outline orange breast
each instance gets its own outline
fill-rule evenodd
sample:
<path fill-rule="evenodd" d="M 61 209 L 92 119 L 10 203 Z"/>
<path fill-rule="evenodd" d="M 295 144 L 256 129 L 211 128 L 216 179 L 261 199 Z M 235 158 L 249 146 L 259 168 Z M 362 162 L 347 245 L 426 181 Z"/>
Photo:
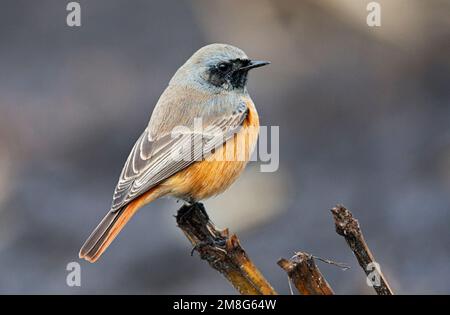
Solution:
<path fill-rule="evenodd" d="M 229 140 L 206 159 L 195 163 L 171 177 L 161 184 L 170 195 L 185 199 L 190 199 L 195 201 L 204 199 L 220 193 L 227 189 L 239 176 L 244 169 L 255 147 L 259 131 L 259 118 L 253 102 L 250 99 L 246 102 L 249 112 L 240 131 Z"/>

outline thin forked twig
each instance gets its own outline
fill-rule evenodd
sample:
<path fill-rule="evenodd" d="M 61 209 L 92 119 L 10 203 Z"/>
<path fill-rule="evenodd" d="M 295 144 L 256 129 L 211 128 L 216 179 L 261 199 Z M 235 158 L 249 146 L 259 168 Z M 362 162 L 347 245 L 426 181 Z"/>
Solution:
<path fill-rule="evenodd" d="M 351 268 L 348 264 L 343 263 L 334 261 L 332 260 L 326 259 L 316 256 L 312 255 L 312 257 L 318 260 L 328 264 L 336 266 L 340 268 L 345 271 Z"/>

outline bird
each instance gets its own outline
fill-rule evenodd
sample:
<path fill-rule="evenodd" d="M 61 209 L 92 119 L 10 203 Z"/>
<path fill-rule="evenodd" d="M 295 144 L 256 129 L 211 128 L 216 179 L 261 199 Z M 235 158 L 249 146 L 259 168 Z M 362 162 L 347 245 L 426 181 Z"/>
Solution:
<path fill-rule="evenodd" d="M 247 82 L 249 70 L 270 64 L 270 62 L 250 59 L 243 50 L 231 45 L 217 43 L 204 46 L 195 52 L 175 73 L 154 107 L 149 123 L 132 148 L 122 170 L 113 194 L 112 204 L 110 209 L 79 250 L 79 257 L 91 262 L 96 262 L 135 213 L 141 208 L 159 198 L 167 196 L 182 200 L 189 204 L 200 201 L 224 192 L 242 173 L 256 145 L 260 126 L 258 113 L 247 89 Z"/>

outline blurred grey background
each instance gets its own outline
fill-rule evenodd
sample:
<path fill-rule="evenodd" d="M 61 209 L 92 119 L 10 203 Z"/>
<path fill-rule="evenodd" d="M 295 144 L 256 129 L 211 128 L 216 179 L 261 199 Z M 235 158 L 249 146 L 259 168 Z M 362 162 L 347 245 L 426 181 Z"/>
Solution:
<path fill-rule="evenodd" d="M 181 205 L 166 198 L 144 208 L 132 221 L 96 265 L 82 262 L 82 287 L 73 288 L 66 286 L 66 264 L 78 260 L 77 253 L 83 242 L 109 208 L 113 189 L 128 152 L 148 121 L 152 108 L 176 69 L 199 47 L 214 42 L 230 43 L 244 49 L 250 57 L 273 61 L 271 66 L 251 73 L 248 87 L 259 111 L 262 124 L 280 126 L 280 169 L 274 173 L 260 173 L 258 161 L 251 164 L 244 175 L 228 192 L 206 203 L 210 215 L 217 225 L 237 232 L 246 251 L 280 293 L 290 294 L 286 274 L 275 264 L 279 257 L 289 257 L 298 250 L 349 264 L 353 267 L 346 271 L 319 262 L 319 266 L 337 293 L 373 294 L 345 241 L 335 234 L 329 208 L 342 201 L 360 221 L 367 241 L 397 293 L 450 293 L 450 1 L 392 0 L 379 1 L 382 9 L 382 27 L 370 29 L 366 23 L 366 0 L 201 1 L 81 0 L 82 26 L 74 29 L 66 26 L 66 1 L 3 0 L 0 15 L 0 293 L 56 293 L 235 294 L 233 287 L 197 257 L 190 257 L 190 245 L 176 226 L 173 216 Z"/>

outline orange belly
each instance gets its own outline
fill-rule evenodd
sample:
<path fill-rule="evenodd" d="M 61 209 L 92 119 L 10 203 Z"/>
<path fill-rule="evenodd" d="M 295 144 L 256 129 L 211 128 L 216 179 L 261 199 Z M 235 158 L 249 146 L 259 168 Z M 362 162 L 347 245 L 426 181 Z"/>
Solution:
<path fill-rule="evenodd" d="M 248 99 L 247 104 L 249 111 L 247 116 L 240 131 L 236 134 L 206 159 L 195 163 L 174 175 L 159 185 L 162 190 L 173 196 L 187 200 L 194 201 L 202 200 L 222 192 L 225 190 L 237 179 L 244 169 L 256 144 L 259 131 L 259 117 L 252 101 Z"/>

